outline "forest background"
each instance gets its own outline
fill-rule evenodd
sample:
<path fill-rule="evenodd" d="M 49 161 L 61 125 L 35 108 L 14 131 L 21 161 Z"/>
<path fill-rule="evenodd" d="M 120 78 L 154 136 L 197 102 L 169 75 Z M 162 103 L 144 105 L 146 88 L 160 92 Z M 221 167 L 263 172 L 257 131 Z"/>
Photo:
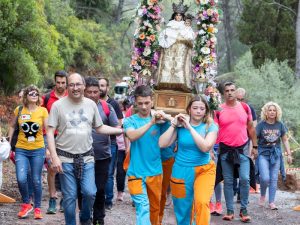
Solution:
<path fill-rule="evenodd" d="M 107 76 L 113 83 L 130 74 L 130 63 L 133 34 L 136 27 L 134 20 L 139 2 L 148 0 L 0 0 L 0 88 L 1 92 L 0 107 L 0 115 L 1 123 L 5 124 L 9 119 L 9 115 L 15 104 L 15 97 L 8 97 L 19 89 L 29 84 L 36 84 L 41 87 L 45 87 L 52 81 L 54 72 L 61 69 L 70 70 L 74 69 L 84 75 Z M 218 0 L 221 17 L 221 22 L 218 27 L 217 39 L 218 71 L 218 80 L 233 80 L 240 86 L 247 90 L 247 99 L 260 115 L 261 106 L 269 101 L 276 101 L 283 109 L 283 120 L 287 125 L 295 141 L 291 141 L 293 148 L 298 151 L 294 153 L 296 158 L 300 157 L 299 149 L 300 135 L 300 19 L 300 4 L 298 0 Z M 172 12 L 172 3 L 180 0 L 162 0 L 165 23 L 169 20 Z M 194 0 L 184 0 L 190 6 L 188 12 L 193 15 L 197 12 Z"/>

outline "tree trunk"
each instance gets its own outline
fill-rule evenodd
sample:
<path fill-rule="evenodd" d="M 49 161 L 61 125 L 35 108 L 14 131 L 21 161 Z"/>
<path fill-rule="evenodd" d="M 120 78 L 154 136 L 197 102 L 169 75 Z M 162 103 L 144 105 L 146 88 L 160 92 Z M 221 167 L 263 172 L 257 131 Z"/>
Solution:
<path fill-rule="evenodd" d="M 115 21 L 116 23 L 120 23 L 121 18 L 124 4 L 125 0 L 119 0 L 118 6 L 116 10 L 115 17 Z"/>
<path fill-rule="evenodd" d="M 298 10 L 296 24 L 296 69 L 295 73 L 296 79 L 300 79 L 300 0 L 298 3 Z"/>
<path fill-rule="evenodd" d="M 226 54 L 226 61 L 228 72 L 232 71 L 233 58 L 232 54 L 231 45 L 231 41 L 233 37 L 233 30 L 231 26 L 231 16 L 230 11 L 229 0 L 223 0 L 222 6 L 223 14 L 223 23 L 225 36 Z"/>

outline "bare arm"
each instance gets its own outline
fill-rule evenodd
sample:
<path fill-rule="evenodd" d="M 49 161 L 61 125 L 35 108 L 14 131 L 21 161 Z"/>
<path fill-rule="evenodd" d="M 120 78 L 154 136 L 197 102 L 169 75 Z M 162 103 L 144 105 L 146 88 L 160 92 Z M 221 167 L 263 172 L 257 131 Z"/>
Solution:
<path fill-rule="evenodd" d="M 208 133 L 204 138 L 198 133 L 197 132 L 193 127 L 191 127 L 190 132 L 192 136 L 194 141 L 199 149 L 203 152 L 209 152 L 213 147 L 216 141 L 217 137 L 217 131 L 213 131 Z"/>
<path fill-rule="evenodd" d="M 284 148 L 288 156 L 288 163 L 291 164 L 292 162 L 292 158 L 291 154 L 290 147 L 287 135 L 286 134 L 282 136 L 282 140 Z"/>
<path fill-rule="evenodd" d="M 12 137 L 15 130 L 16 122 L 17 117 L 15 116 L 14 115 L 10 123 L 9 128 L 8 134 L 9 140 L 10 145 L 11 143 Z"/>
<path fill-rule="evenodd" d="M 52 168 L 56 171 L 60 173 L 64 172 L 63 171 L 62 169 L 62 165 L 61 161 L 58 156 L 56 151 L 54 135 L 55 133 L 55 128 L 50 126 L 48 126 L 46 131 L 48 144 L 48 149 L 50 153 L 52 161 Z"/>
<path fill-rule="evenodd" d="M 137 129 L 130 129 L 130 128 L 125 132 L 126 136 L 129 140 L 130 141 L 132 142 L 138 139 L 146 133 L 151 127 L 154 123 L 153 124 L 152 119 L 150 122 L 141 127 Z"/>
<path fill-rule="evenodd" d="M 177 130 L 173 124 L 160 136 L 159 140 L 159 144 L 160 148 L 165 148 L 170 146 L 177 138 Z"/>
<path fill-rule="evenodd" d="M 95 129 L 97 133 L 109 135 L 118 135 L 123 133 L 123 130 L 120 128 L 113 127 L 105 125 L 102 125 L 96 128 Z"/>
<path fill-rule="evenodd" d="M 248 121 L 247 128 L 249 137 L 250 137 L 252 144 L 252 146 L 257 146 L 258 145 L 257 141 L 257 137 L 255 128 L 253 124 L 253 123 L 252 119 L 251 121 Z M 253 155 L 254 159 L 256 159 L 258 155 L 258 153 L 257 148 L 254 148 L 252 147 L 250 154 L 251 155 Z"/>

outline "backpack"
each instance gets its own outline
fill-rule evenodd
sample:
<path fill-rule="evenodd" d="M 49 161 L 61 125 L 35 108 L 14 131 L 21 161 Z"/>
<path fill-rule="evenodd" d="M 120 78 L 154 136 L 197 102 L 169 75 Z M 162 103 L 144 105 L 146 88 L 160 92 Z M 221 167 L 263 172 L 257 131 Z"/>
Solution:
<path fill-rule="evenodd" d="M 242 106 L 244 109 L 247 115 L 249 114 L 249 108 L 248 104 L 247 104 L 243 102 L 239 102 L 243 105 Z M 217 119 L 218 120 L 219 120 L 220 112 L 221 111 L 217 110 L 215 112 L 215 116 Z"/>
<path fill-rule="evenodd" d="M 50 98 L 50 92 L 46 94 L 43 102 L 44 107 L 47 108 L 47 105 Z"/>
<path fill-rule="evenodd" d="M 106 116 L 109 117 L 110 113 L 110 108 L 109 110 L 108 103 L 105 101 L 100 99 L 100 102 L 102 106 L 102 108 Z"/>
<path fill-rule="evenodd" d="M 15 128 L 15 129 L 12 136 L 11 143 L 11 150 L 14 151 L 15 151 L 15 146 L 17 142 L 19 132 L 19 128 L 18 119 L 20 117 L 22 109 L 23 109 L 23 105 L 22 105 L 18 107 L 18 114 L 16 119 Z"/>

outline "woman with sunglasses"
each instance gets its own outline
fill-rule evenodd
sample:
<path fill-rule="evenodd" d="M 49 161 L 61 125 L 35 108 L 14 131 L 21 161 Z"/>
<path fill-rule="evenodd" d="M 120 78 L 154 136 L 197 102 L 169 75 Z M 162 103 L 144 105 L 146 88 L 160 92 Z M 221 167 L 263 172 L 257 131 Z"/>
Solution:
<path fill-rule="evenodd" d="M 178 114 L 172 122 L 170 128 L 159 138 L 159 144 L 162 149 L 170 146 L 176 139 L 178 143 L 178 150 L 175 158 L 175 162 L 173 167 L 170 185 L 173 198 L 174 208 L 177 224 L 184 225 L 194 224 L 201 225 L 208 225 L 210 222 L 210 212 L 209 205 L 210 199 L 214 191 L 216 172 L 216 167 L 210 156 L 210 151 L 213 147 L 217 138 L 218 127 L 214 123 L 210 116 L 208 103 L 204 97 L 200 96 L 195 96 L 189 103 L 186 110 L 189 116 Z"/>
<path fill-rule="evenodd" d="M 18 218 L 25 218 L 33 210 L 33 206 L 30 203 L 27 180 L 28 169 L 31 168 L 31 175 L 33 182 L 34 212 L 34 219 L 42 219 L 43 217 L 41 211 L 42 185 L 41 178 L 43 165 L 45 157 L 45 149 L 43 135 L 43 127 L 47 127 L 47 123 L 48 113 L 46 108 L 40 106 L 40 93 L 37 87 L 32 84 L 24 89 L 24 92 L 22 102 L 22 108 L 20 105 L 15 109 L 14 114 L 13 122 L 10 127 L 9 132 L 10 141 L 15 129 L 17 123 L 18 124 L 19 130 L 15 151 L 16 170 L 17 180 L 22 199 L 21 209 L 18 214 Z"/>

